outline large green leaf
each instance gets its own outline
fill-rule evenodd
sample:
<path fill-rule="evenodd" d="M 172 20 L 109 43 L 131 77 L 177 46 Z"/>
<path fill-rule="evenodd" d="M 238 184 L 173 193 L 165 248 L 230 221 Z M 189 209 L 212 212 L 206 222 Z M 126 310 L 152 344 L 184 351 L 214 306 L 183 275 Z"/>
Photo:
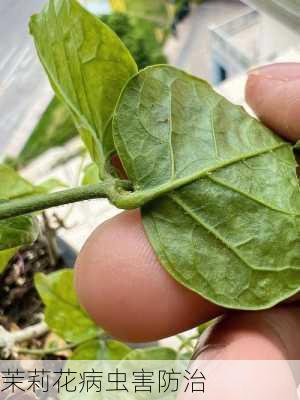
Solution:
<path fill-rule="evenodd" d="M 74 275 L 73 270 L 65 269 L 47 275 L 40 273 L 36 274 L 35 279 L 35 285 L 46 307 L 45 314 L 45 318 L 47 323 L 52 330 L 67 341 L 76 342 L 90 338 L 100 332 L 99 329 L 92 320 L 88 317 L 86 313 L 79 304 L 74 287 Z"/>
<path fill-rule="evenodd" d="M 30 27 L 39 56 L 57 96 L 64 101 L 72 115 L 86 145 L 92 157 L 99 165 L 101 174 L 103 175 L 105 160 L 113 150 L 113 143 L 111 133 L 111 119 L 113 111 L 121 90 L 126 82 L 137 70 L 136 64 L 128 51 L 116 34 L 98 19 L 87 11 L 75 0 L 49 0 L 43 11 L 39 14 L 32 17 Z"/>
<path fill-rule="evenodd" d="M 174 68 L 165 66 L 146 68 L 130 80 L 122 94 L 116 110 L 114 122 L 114 136 L 116 147 L 128 176 L 141 200 L 159 197 L 142 208 L 143 222 L 148 236 L 161 262 L 174 278 L 211 301 L 229 307 L 244 309 L 258 309 L 270 307 L 300 290 L 300 192 L 295 170 L 296 165 L 291 146 L 278 137 L 239 107 L 232 104 L 214 91 L 207 83 Z"/>
<path fill-rule="evenodd" d="M 20 152 L 17 160 L 18 166 L 24 166 L 53 147 L 57 147 L 62 146 L 77 135 L 77 131 L 74 125 L 74 123 L 65 105 L 55 97 L 54 97 L 47 107 L 33 131 Z"/>

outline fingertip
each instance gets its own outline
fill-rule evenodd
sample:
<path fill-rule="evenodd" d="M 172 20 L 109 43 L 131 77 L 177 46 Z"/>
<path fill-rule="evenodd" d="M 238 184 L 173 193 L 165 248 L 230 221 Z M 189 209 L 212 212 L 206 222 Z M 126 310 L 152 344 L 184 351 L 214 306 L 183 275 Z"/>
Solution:
<path fill-rule="evenodd" d="M 287 139 L 293 141 L 297 141 L 300 137 L 300 63 L 284 63 L 280 64 L 274 64 L 259 68 L 249 72 L 248 79 L 246 85 L 246 100 L 257 115 L 266 125 Z"/>
<path fill-rule="evenodd" d="M 199 359 L 243 360 L 273 360 L 298 359 L 300 355 L 299 337 L 298 332 L 300 325 L 300 310 L 299 305 L 286 305 L 274 309 L 255 312 L 234 312 L 217 321 L 203 341 L 199 343 L 196 355 Z"/>
<path fill-rule="evenodd" d="M 126 341 L 136 342 L 156 340 L 188 329 L 220 313 L 220 309 L 179 284 L 161 267 L 155 254 L 145 235 L 141 220 L 140 212 L 136 210 L 120 214 L 96 229 L 86 243 L 79 256 L 76 265 L 76 284 L 79 297 L 83 306 L 95 321 L 113 336 Z"/>
<path fill-rule="evenodd" d="M 299 306 L 283 306 L 277 309 L 255 312 L 234 312 L 217 321 L 207 332 L 206 337 L 203 337 L 195 354 L 192 366 L 203 370 L 206 381 L 205 394 L 207 399 L 225 398 L 234 400 L 245 398 L 245 392 L 247 398 L 260 399 L 296 399 L 296 386 L 294 373 L 288 360 L 298 360 L 300 352 L 299 339 L 300 314 Z M 188 400 L 194 398 L 184 393 L 180 400 Z M 237 378 L 232 385 L 232 376 Z"/>

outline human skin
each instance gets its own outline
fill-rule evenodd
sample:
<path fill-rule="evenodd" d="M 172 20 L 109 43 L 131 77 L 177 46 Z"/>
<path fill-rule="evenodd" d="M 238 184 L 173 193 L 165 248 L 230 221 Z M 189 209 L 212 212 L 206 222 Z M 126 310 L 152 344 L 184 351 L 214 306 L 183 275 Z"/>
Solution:
<path fill-rule="evenodd" d="M 210 335 L 198 345 L 195 357 L 201 359 L 265 359 L 269 360 L 300 359 L 300 308 L 297 303 L 282 305 L 269 311 L 251 312 L 237 312 L 225 310 L 211 303 L 177 283 L 161 266 L 144 232 L 139 210 L 124 212 L 101 225 L 92 234 L 81 251 L 76 264 L 76 285 L 81 303 L 94 320 L 115 337 L 132 342 L 157 340 L 191 328 L 222 314 L 223 318 L 214 326 Z M 248 103 L 262 121 L 280 135 L 292 141 L 300 140 L 300 63 L 270 65 L 250 71 L 246 87 L 246 98 Z"/>

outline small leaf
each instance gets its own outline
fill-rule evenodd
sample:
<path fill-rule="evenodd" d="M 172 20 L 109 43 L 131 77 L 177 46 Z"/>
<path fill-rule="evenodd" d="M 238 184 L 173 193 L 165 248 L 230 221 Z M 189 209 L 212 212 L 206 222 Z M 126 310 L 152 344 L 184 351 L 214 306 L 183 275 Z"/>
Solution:
<path fill-rule="evenodd" d="M 66 188 L 69 186 L 57 178 L 50 178 L 35 186 L 35 191 L 38 193 L 50 193 L 58 189 Z"/>
<path fill-rule="evenodd" d="M 99 171 L 103 172 L 106 159 L 114 149 L 111 132 L 111 119 L 114 108 L 122 88 L 126 82 L 137 70 L 136 64 L 128 51 L 116 34 L 98 19 L 87 11 L 75 0 L 49 0 L 43 11 L 39 14 L 32 17 L 30 27 L 40 59 L 48 75 L 53 88 L 56 94 L 67 106 L 74 119 L 81 136 L 93 159 L 101 167 Z"/>
<path fill-rule="evenodd" d="M 143 207 L 142 214 L 144 227 L 151 243 L 162 264 L 173 277 L 187 287 L 213 302 L 227 307 L 241 309 L 260 309 L 270 307 L 300 291 L 300 191 L 296 173 L 296 164 L 291 145 L 284 141 L 239 107 L 232 104 L 213 90 L 208 83 L 169 66 L 157 66 L 147 68 L 131 79 L 123 91 L 117 106 L 113 123 L 115 144 L 125 170 L 135 189 L 135 194 L 145 201 L 158 197 Z"/>
<path fill-rule="evenodd" d="M 96 164 L 94 163 L 90 164 L 84 169 L 84 174 L 82 180 L 82 185 L 88 185 L 97 184 L 99 181 L 99 170 Z"/>
<path fill-rule="evenodd" d="M 36 219 L 28 216 L 21 216 L 19 217 L 11 218 L 0 221 L 0 251 L 5 250 L 10 250 L 20 246 L 30 244 L 35 241 L 38 235 L 39 231 L 39 227 L 38 223 Z"/>
<path fill-rule="evenodd" d="M 35 189 L 33 185 L 28 181 L 20 176 L 14 169 L 6 165 L 0 164 L 0 183 L 1 181 L 0 190 L 0 199 L 12 199 L 25 196 L 26 195 L 30 195 L 34 193 Z"/>
<path fill-rule="evenodd" d="M 14 247 L 16 248 L 7 249 L 9 250 L 0 251 L 0 274 L 3 273 L 9 262 L 15 255 L 18 251 L 19 247 Z"/>
<path fill-rule="evenodd" d="M 170 348 L 164 347 L 151 347 L 149 348 L 142 348 L 133 350 L 129 353 L 122 359 L 125 361 L 154 360 L 176 360 L 177 356 L 177 355 L 176 351 Z"/>
<path fill-rule="evenodd" d="M 18 156 L 17 162 L 19 166 L 25 166 L 36 158 L 52 148 L 62 146 L 77 135 L 78 133 L 76 129 L 72 118 L 65 105 L 59 101 L 56 97 L 54 97 L 42 115 L 37 125 L 32 132 Z"/>
<path fill-rule="evenodd" d="M 0 273 L 3 272 L 9 261 L 16 253 L 20 246 L 30 244 L 37 239 L 39 228 L 36 218 L 28 216 L 19 216 L 21 217 L 12 218 L 0 221 Z M 35 187 L 30 182 L 23 178 L 12 168 L 8 166 L 0 164 L 0 202 L 4 202 L 9 200 L 35 194 Z"/>
<path fill-rule="evenodd" d="M 79 304 L 74 287 L 74 275 L 73 270 L 65 269 L 46 275 L 41 273 L 35 274 L 35 286 L 46 307 L 45 314 L 45 318 L 47 323 L 52 330 L 67 341 L 75 342 L 87 339 L 100 332 L 99 329 L 89 317 Z"/>
<path fill-rule="evenodd" d="M 100 340 L 93 340 L 79 346 L 74 350 L 71 360 L 122 360 L 127 354 L 131 352 L 131 348 L 123 343 L 113 340 L 102 341 Z"/>

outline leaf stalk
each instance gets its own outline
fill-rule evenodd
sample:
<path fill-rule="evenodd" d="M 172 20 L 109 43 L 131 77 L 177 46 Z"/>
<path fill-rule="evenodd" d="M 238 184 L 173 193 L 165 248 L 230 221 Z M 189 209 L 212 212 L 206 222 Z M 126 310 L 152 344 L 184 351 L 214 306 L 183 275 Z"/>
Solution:
<path fill-rule="evenodd" d="M 110 180 L 93 185 L 78 187 L 60 191 L 54 193 L 39 195 L 29 196 L 0 203 L 0 220 L 40 211 L 54 207 L 86 200 L 92 199 L 113 197 L 122 187 L 128 186 L 128 182 L 124 181 L 120 181 L 115 179 L 116 180 Z"/>

